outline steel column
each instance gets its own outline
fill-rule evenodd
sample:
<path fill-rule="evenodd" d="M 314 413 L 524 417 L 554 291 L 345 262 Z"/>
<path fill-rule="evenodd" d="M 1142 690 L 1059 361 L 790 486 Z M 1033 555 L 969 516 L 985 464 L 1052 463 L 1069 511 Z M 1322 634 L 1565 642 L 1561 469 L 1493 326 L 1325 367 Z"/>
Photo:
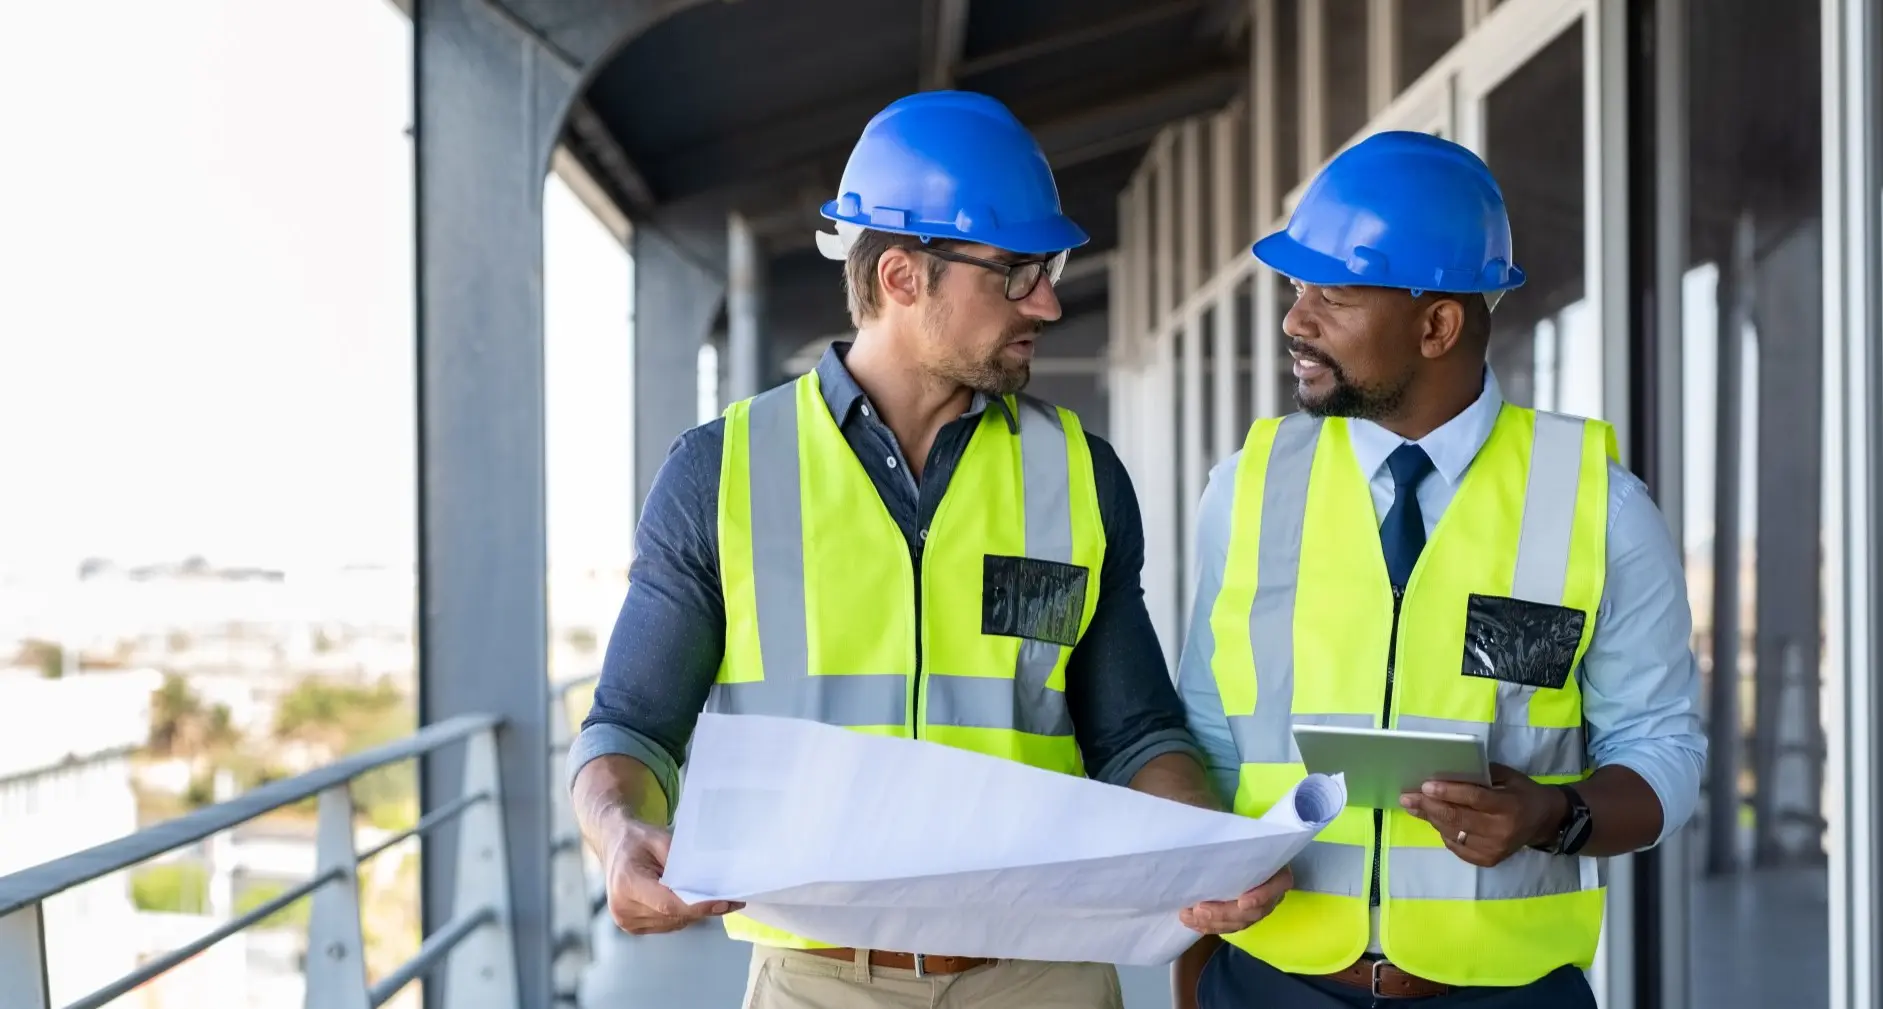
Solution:
<path fill-rule="evenodd" d="M 1831 1009 L 1859 1009 L 1883 1004 L 1883 964 L 1878 954 L 1883 881 L 1883 705 L 1873 674 L 1883 649 L 1883 609 L 1878 602 L 1880 524 L 1878 476 L 1883 465 L 1877 431 L 1883 420 L 1883 357 L 1876 350 L 1883 328 L 1883 226 L 1879 225 L 1883 164 L 1883 127 L 1878 126 L 1879 75 L 1883 75 L 1883 21 L 1872 0 L 1828 0 L 1823 5 L 1824 228 L 1823 493 L 1825 628 L 1826 639 L 1824 717 L 1829 724 L 1827 762 Z"/>
<path fill-rule="evenodd" d="M 1717 290 L 1716 441 L 1712 604 L 1713 612 L 1712 655 L 1708 713 L 1709 765 L 1706 806 L 1707 838 L 1705 866 L 1708 875 L 1724 875 L 1738 868 L 1739 762 L 1743 737 L 1740 712 L 1740 611 L 1742 414 L 1743 332 L 1750 319 L 1753 225 L 1748 211 L 1742 213 L 1735 229 L 1732 260 L 1721 272 Z"/>
<path fill-rule="evenodd" d="M 1400 0 L 1369 0 L 1367 41 L 1368 51 L 1368 119 L 1376 117 L 1390 104 L 1399 91 L 1398 19 L 1400 15 Z"/>
<path fill-rule="evenodd" d="M 1210 419 L 1211 433 L 1205 468 L 1197 488 L 1199 496 L 1207 481 L 1207 469 L 1233 452 L 1240 445 L 1237 435 L 1239 359 L 1236 320 L 1236 284 L 1226 283 L 1219 285 L 1210 337 L 1212 371 L 1213 414 Z M 1228 212 L 1236 206 L 1238 188 L 1246 191 L 1251 181 L 1237 177 L 1236 143 L 1239 137 L 1238 114 L 1231 110 L 1217 116 L 1213 122 L 1212 215 L 1229 234 L 1216 236 L 1217 253 L 1211 258 L 1221 259 L 1219 269 L 1234 270 L 1248 248 L 1239 230 L 1241 222 Z"/>
<path fill-rule="evenodd" d="M 1207 468 L 1204 446 L 1203 328 L 1200 309 L 1192 307 L 1179 323 L 1183 344 L 1179 364 L 1180 472 L 1176 487 L 1181 579 L 1176 594 L 1178 614 L 1176 625 L 1182 635 L 1195 578 L 1196 552 L 1193 547 L 1197 506 Z M 1188 302 L 1203 281 L 1203 205 L 1205 176 L 1201 146 L 1202 122 L 1192 118 L 1181 125 L 1177 174 L 1179 181 L 1182 301 Z"/>
<path fill-rule="evenodd" d="M 1271 226 L 1281 209 L 1278 188 L 1277 140 L 1278 120 L 1275 57 L 1280 45 L 1299 45 L 1298 40 L 1277 38 L 1276 0 L 1252 0 L 1252 90 L 1254 111 L 1251 134 L 1254 170 L 1253 226 L 1258 236 Z M 1275 277 L 1266 267 L 1258 267 L 1253 273 L 1250 323 L 1253 333 L 1250 368 L 1251 417 L 1258 418 L 1274 416 L 1279 412 L 1274 372 L 1280 351 L 1280 315 Z"/>
<path fill-rule="evenodd" d="M 1152 254 L 1157 279 L 1151 332 L 1146 335 L 1148 356 L 1147 381 L 1142 391 L 1145 414 L 1140 417 L 1145 447 L 1140 478 L 1146 542 L 1144 577 L 1147 607 L 1169 661 L 1174 668 L 1181 629 L 1180 598 L 1181 547 L 1176 509 L 1178 460 L 1174 451 L 1176 378 L 1173 334 L 1170 328 L 1179 300 L 1175 147 L 1173 131 L 1166 131 L 1154 155 L 1155 204 L 1152 223 Z"/>
<path fill-rule="evenodd" d="M 1299 178 L 1305 182 L 1315 175 L 1329 154 L 1326 132 L 1325 93 L 1327 89 L 1325 44 L 1326 16 L 1324 0 L 1296 0 L 1298 21 L 1299 111 L 1296 130 Z"/>
<path fill-rule="evenodd" d="M 550 775 L 543 694 L 547 671 L 542 254 L 542 194 L 551 148 L 575 89 L 575 72 L 500 20 L 480 0 L 419 0 L 414 10 L 414 53 L 419 469 L 419 718 L 423 725 L 478 711 L 505 719 L 497 757 L 509 781 L 548 782 Z M 509 834 L 507 865 L 517 972 L 509 997 L 531 1005 L 546 1002 L 550 989 L 549 803 L 541 787 L 516 789 L 500 811 Z M 423 840 L 423 918 L 428 935 L 469 909 L 455 906 L 457 843 L 466 832 L 448 824 Z M 427 812 L 459 796 L 462 757 L 453 751 L 423 760 L 421 798 Z M 444 1006 L 445 986 L 427 985 L 427 1004 Z"/>
<path fill-rule="evenodd" d="M 1631 336 L 1629 379 L 1632 401 L 1631 468 L 1644 480 L 1677 544 L 1684 544 L 1684 442 L 1683 279 L 1688 266 L 1688 194 L 1685 0 L 1629 0 L 1626 14 L 1628 215 Z M 1670 1009 L 1689 1005 L 1691 998 L 1691 938 L 1697 831 L 1683 828 L 1655 849 L 1611 862 L 1611 932 L 1625 932 L 1632 939 L 1610 955 L 1611 973 L 1633 975 L 1629 992 L 1610 984 L 1608 1006 L 1618 1009 Z M 1625 876 L 1627 893 L 1621 893 L 1616 876 Z"/>
<path fill-rule="evenodd" d="M 735 212 L 728 218 L 727 325 L 727 363 L 728 388 L 723 399 L 730 402 L 751 397 L 761 390 L 761 349 L 760 336 L 763 263 L 757 239 L 744 217 Z"/>
<path fill-rule="evenodd" d="M 636 226 L 631 251 L 634 263 L 634 311 L 635 469 L 637 515 L 674 440 L 698 420 L 697 372 L 700 346 L 708 339 L 726 291 L 725 275 L 718 265 L 725 257 L 715 246 L 723 246 L 726 230 L 724 217 L 712 222 L 663 221 L 660 229 Z"/>

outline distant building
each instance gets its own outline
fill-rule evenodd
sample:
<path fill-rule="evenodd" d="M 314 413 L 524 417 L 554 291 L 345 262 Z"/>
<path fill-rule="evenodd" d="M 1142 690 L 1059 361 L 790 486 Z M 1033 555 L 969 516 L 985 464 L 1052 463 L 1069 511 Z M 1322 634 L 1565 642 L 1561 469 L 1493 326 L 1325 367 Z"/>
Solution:
<path fill-rule="evenodd" d="M 34 670 L 0 670 L 0 875 L 10 874 L 132 833 L 139 827 L 129 757 L 148 738 L 151 696 L 162 680 L 154 670 L 96 673 L 51 680 Z M 136 968 L 143 939 L 131 897 L 128 873 L 121 870 L 52 897 L 44 905 L 48 978 L 53 1004 L 69 1004 Z"/>

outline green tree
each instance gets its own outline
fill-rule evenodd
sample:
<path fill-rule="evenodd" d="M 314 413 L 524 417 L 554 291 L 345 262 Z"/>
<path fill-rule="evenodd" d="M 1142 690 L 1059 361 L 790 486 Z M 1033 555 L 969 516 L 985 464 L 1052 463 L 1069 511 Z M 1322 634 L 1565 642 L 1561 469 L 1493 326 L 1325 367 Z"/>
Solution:
<path fill-rule="evenodd" d="M 236 894 L 234 912 L 238 916 L 246 914 L 279 897 L 286 892 L 286 886 L 267 882 L 257 882 L 246 885 Z M 256 928 L 286 928 L 305 929 L 310 921 L 312 895 L 297 900 L 257 923 Z"/>
<path fill-rule="evenodd" d="M 240 745 L 240 734 L 232 723 L 232 713 L 226 704 L 206 705 L 200 696 L 181 675 L 169 671 L 152 698 L 149 749 L 160 756 L 214 757 L 226 754 Z"/>
<path fill-rule="evenodd" d="M 58 679 L 63 677 L 66 663 L 66 654 L 63 646 L 55 642 L 34 639 L 30 639 L 22 643 L 16 662 L 21 665 L 37 669 L 45 679 Z"/>
<path fill-rule="evenodd" d="M 143 911 L 175 913 L 202 913 L 207 901 L 207 873 L 202 865 L 189 861 L 144 866 L 133 871 L 131 887 L 134 906 Z"/>
<path fill-rule="evenodd" d="M 386 744 L 412 732 L 416 714 L 409 697 L 388 678 L 367 686 L 309 677 L 284 697 L 277 711 L 275 730 L 278 739 L 320 746 L 337 758 Z M 375 825 L 387 829 L 402 829 L 416 821 L 416 768 L 408 760 L 365 774 L 353 783 L 351 791 L 362 814 Z"/>
<path fill-rule="evenodd" d="M 165 672 L 162 684 L 152 697 L 151 718 L 150 749 L 159 755 L 170 756 L 190 752 L 195 728 L 204 713 L 202 700 L 183 677 L 173 672 Z"/>

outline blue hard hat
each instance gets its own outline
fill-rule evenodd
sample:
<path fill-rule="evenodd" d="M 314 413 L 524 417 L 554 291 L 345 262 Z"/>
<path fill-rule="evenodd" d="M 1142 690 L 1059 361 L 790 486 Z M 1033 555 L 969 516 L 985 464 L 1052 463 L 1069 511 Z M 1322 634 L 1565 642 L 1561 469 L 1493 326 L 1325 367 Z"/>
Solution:
<path fill-rule="evenodd" d="M 1335 157 L 1314 180 L 1296 205 L 1285 230 L 1262 238 L 1251 249 L 1260 262 L 1297 281 L 1325 286 L 1350 285 L 1404 288 L 1414 292 L 1486 293 L 1492 300 L 1525 282 L 1525 273 L 1513 263 L 1511 229 L 1503 195 L 1487 165 L 1469 149 L 1443 138 L 1418 132 L 1390 131 L 1371 135 Z"/>
<path fill-rule="evenodd" d="M 1081 246 L 1090 240 L 1086 232 L 1062 213 L 1056 184 L 1045 156 L 1030 133 L 1001 102 L 981 94 L 958 91 L 927 91 L 901 98 L 878 113 L 865 127 L 847 162 L 836 199 L 822 206 L 821 215 L 839 223 L 839 234 L 854 237 L 852 226 L 931 239 L 945 238 L 980 243 L 1021 254 L 1049 254 Z M 827 255 L 850 244 L 848 239 L 836 247 L 820 243 Z"/>

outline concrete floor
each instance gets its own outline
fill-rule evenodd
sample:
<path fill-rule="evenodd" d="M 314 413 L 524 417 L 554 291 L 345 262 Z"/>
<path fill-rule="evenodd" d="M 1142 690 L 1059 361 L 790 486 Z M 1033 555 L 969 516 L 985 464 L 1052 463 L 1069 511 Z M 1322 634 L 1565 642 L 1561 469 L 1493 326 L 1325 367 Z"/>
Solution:
<path fill-rule="evenodd" d="M 1829 926 L 1827 870 L 1821 868 L 1769 870 L 1703 881 L 1695 888 L 1691 978 L 1696 1009 L 1818 1009 L 1829 1006 Z"/>
<path fill-rule="evenodd" d="M 1821 869 L 1760 872 L 1698 883 L 1694 898 L 1694 1009 L 1817 1009 L 1828 1005 L 1828 950 L 1826 873 Z M 739 1009 L 746 977 L 749 947 L 728 941 L 716 923 L 662 936 L 631 937 L 603 919 L 595 929 L 595 962 L 583 984 L 582 1005 L 587 1009 Z M 1127 1009 L 1169 1009 L 1167 968 L 1128 968 L 1121 970 Z"/>

